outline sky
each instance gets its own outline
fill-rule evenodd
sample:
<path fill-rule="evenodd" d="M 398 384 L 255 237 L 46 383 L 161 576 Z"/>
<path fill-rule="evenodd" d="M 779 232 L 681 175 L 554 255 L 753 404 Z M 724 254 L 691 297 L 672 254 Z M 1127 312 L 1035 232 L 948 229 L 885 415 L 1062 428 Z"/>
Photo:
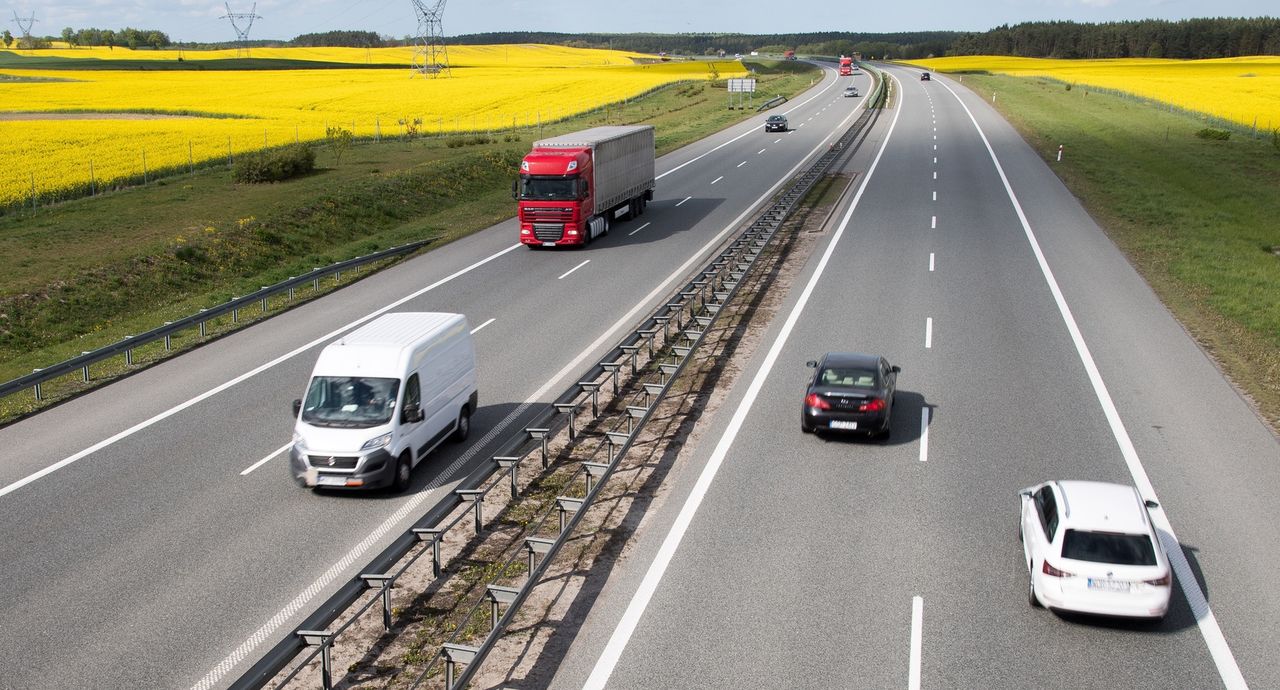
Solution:
<path fill-rule="evenodd" d="M 446 35 L 518 30 L 574 33 L 689 32 L 780 33 L 824 31 L 889 32 L 929 30 L 981 31 L 1003 24 L 1045 20 L 1096 22 L 1149 18 L 1172 19 L 1213 16 L 1276 16 L 1276 0 L 1066 0 L 915 0 L 907 2 L 872 4 L 823 0 L 659 0 L 456 0 L 446 4 L 442 23 Z M 162 30 L 174 41 L 217 42 L 235 40 L 234 31 L 225 19 L 227 8 L 222 2 L 203 0 L 83 0 L 75 3 L 52 0 L 3 0 L 0 11 L 4 27 L 17 34 L 14 15 L 37 18 L 34 35 L 58 35 L 64 27 L 117 29 L 126 26 Z M 340 29 L 368 30 L 395 37 L 418 34 L 413 0 L 258 0 L 250 39 L 288 39 L 300 34 Z M 255 6 L 253 0 L 228 0 L 233 12 L 247 12 Z"/>

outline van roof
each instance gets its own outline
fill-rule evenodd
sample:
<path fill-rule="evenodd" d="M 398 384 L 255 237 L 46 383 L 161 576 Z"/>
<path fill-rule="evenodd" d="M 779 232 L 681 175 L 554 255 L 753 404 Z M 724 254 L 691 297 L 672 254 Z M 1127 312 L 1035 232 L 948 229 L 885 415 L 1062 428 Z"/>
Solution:
<path fill-rule="evenodd" d="M 315 365 L 314 376 L 357 376 L 387 378 L 403 377 L 409 349 L 414 345 L 465 322 L 465 317 L 459 314 L 423 312 L 404 312 L 386 314 L 348 334 L 323 349 Z"/>

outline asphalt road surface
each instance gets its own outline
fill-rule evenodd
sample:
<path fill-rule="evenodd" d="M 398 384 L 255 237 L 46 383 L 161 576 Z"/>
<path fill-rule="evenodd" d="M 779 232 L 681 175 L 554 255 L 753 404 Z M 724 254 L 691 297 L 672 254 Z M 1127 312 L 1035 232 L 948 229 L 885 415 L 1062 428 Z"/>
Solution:
<path fill-rule="evenodd" d="M 321 299 L 0 430 L 0 582 L 0 688 L 219 687 L 229 682 L 445 493 L 533 413 L 528 402 L 549 401 L 615 343 L 797 168 L 852 121 L 863 99 L 839 99 L 843 84 L 829 69 L 818 84 L 780 109 L 790 115 L 792 132 L 765 134 L 762 115 L 660 159 L 656 198 L 641 218 L 614 226 L 610 235 L 579 251 L 530 251 L 516 244 L 516 225 L 510 221 L 445 246 Z M 476 332 L 481 397 L 469 444 L 446 446 L 416 470 L 408 495 L 320 494 L 297 488 L 288 476 L 284 449 L 293 431 L 289 401 L 301 396 L 320 348 L 360 323 L 388 310 L 464 312 Z M 855 80 L 865 94 L 870 79 Z"/>
<path fill-rule="evenodd" d="M 983 101 L 946 76 L 921 83 L 917 71 L 894 67 L 899 97 L 879 125 L 879 144 L 850 163 L 866 182 L 809 262 L 761 346 L 691 457 L 667 476 L 673 491 L 614 571 L 556 672 L 553 688 L 705 688 L 1143 688 L 1280 687 L 1274 628 L 1280 609 L 1273 582 L 1280 537 L 1271 515 L 1280 483 L 1278 440 L 1173 318 L 1037 154 Z M 1152 513 L 1175 563 L 1174 596 L 1168 617 L 1156 625 L 1061 616 L 1027 605 L 1026 570 L 1018 537 L 1018 490 L 1055 477 L 1133 483 L 1162 505 Z M 880 353 L 901 367 L 891 437 L 886 443 L 803 436 L 798 423 L 807 361 L 831 350 Z"/>

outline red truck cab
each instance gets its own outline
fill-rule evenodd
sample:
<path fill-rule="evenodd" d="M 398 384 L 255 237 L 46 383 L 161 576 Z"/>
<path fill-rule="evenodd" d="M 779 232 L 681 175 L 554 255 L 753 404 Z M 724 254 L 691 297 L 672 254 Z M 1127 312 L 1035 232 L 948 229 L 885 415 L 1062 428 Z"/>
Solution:
<path fill-rule="evenodd" d="M 547 244 L 568 245 L 584 244 L 589 240 L 586 220 L 592 215 L 593 201 L 589 181 L 592 177 L 592 160 L 590 148 L 572 149 L 536 149 L 526 156 L 521 164 L 518 195 L 519 200 L 520 241 L 525 244 L 542 246 Z"/>
<path fill-rule="evenodd" d="M 839 59 L 839 76 L 852 76 L 852 58 L 850 57 L 841 56 Z"/>

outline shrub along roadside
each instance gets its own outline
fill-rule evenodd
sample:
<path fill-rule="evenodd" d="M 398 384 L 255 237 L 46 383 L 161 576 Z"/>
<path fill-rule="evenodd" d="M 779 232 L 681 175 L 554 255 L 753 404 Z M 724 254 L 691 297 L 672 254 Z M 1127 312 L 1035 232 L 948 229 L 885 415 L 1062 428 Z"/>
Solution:
<path fill-rule="evenodd" d="M 1273 428 L 1280 427 L 1280 258 L 1272 250 L 1280 244 L 1280 194 L 1280 160 L 1265 137 L 1204 138 L 1200 119 L 1118 97 L 1081 89 L 1066 93 L 1055 81 L 1025 78 L 965 75 L 964 84 L 989 101 L 993 92 L 1000 93 L 996 106 L 1046 160 L 1122 250 L 1170 310 L 1221 365 L 1229 377 L 1254 400 Z M 1053 161 L 1059 144 L 1065 144 L 1072 154 L 1061 164 Z"/>
<path fill-rule="evenodd" d="M 274 149 L 241 155 L 234 162 L 232 174 L 233 180 L 238 183 L 253 183 L 280 182 L 313 172 L 315 167 L 316 153 L 310 145 L 298 143 Z"/>

